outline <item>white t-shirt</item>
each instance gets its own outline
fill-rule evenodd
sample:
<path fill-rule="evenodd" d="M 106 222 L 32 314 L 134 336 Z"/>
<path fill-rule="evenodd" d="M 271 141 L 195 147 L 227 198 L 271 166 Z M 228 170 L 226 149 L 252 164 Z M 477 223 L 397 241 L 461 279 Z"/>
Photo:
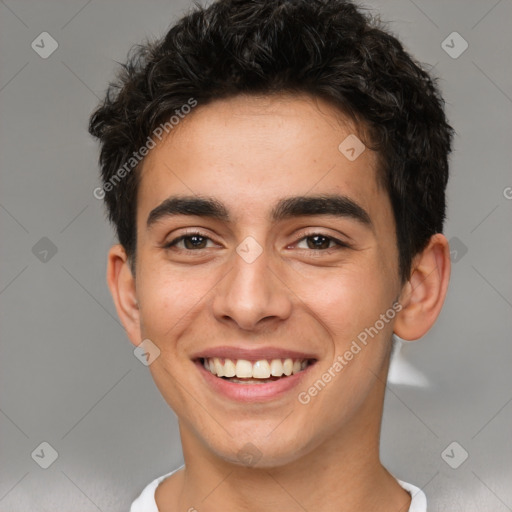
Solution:
<path fill-rule="evenodd" d="M 163 480 L 184 467 L 183 465 L 173 471 L 157 478 L 147 485 L 136 500 L 131 504 L 130 512 L 159 512 L 155 500 L 155 492 L 157 487 Z M 412 498 L 409 510 L 408 512 L 426 512 L 426 497 L 422 490 L 413 485 L 397 479 L 398 483 L 410 494 Z"/>

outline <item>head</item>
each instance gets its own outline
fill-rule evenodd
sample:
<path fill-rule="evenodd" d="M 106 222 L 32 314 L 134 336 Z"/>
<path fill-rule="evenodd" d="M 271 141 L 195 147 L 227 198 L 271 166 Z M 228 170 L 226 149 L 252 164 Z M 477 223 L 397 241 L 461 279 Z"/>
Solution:
<path fill-rule="evenodd" d="M 452 131 L 445 118 L 442 99 L 433 80 L 404 50 L 398 40 L 349 2 L 335 0 L 224 0 L 195 10 L 172 27 L 162 40 L 136 47 L 90 121 L 90 132 L 101 141 L 100 163 L 103 186 L 94 195 L 103 197 L 120 242 L 110 251 L 107 278 L 121 319 L 133 344 L 149 338 L 161 353 L 149 367 L 158 387 L 179 418 L 182 431 L 225 460 L 236 461 L 240 449 L 250 440 L 260 448 L 262 465 L 283 464 L 309 452 L 340 432 L 371 424 L 367 431 L 378 437 L 383 392 L 393 332 L 408 341 L 423 336 L 436 320 L 443 303 L 449 276 L 449 255 L 443 227 Z M 206 384 L 200 365 L 204 356 L 231 350 L 293 353 L 310 361 L 294 392 L 242 401 L 224 396 Z M 282 423 L 287 434 L 269 435 Z M 320 378 L 327 385 L 308 392 Z"/>

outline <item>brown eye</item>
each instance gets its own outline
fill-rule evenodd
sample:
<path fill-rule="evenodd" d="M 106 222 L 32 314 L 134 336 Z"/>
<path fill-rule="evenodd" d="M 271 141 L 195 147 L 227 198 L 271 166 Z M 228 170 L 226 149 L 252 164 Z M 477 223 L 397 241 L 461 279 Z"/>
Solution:
<path fill-rule="evenodd" d="M 196 250 L 208 248 L 208 242 L 211 241 L 209 237 L 204 236 L 199 233 L 193 233 L 181 236 L 164 245 L 164 248 L 169 249 L 173 247 L 183 250 Z"/>
<path fill-rule="evenodd" d="M 297 248 L 304 250 L 308 250 L 311 252 L 315 252 L 320 253 L 331 249 L 332 250 L 347 249 L 351 247 L 348 243 L 341 241 L 336 238 L 319 233 L 314 233 L 310 234 L 303 234 L 302 238 L 296 244 Z M 330 251 L 326 254 L 329 254 L 333 251 Z"/>
<path fill-rule="evenodd" d="M 328 249 L 332 240 L 331 238 L 321 235 L 314 235 L 306 237 L 308 248 L 313 249 Z"/>
<path fill-rule="evenodd" d="M 197 249 L 201 249 L 206 247 L 207 239 L 208 238 L 196 235 L 191 235 L 193 236 L 188 236 L 181 238 L 183 239 L 185 248 L 191 250 Z"/>

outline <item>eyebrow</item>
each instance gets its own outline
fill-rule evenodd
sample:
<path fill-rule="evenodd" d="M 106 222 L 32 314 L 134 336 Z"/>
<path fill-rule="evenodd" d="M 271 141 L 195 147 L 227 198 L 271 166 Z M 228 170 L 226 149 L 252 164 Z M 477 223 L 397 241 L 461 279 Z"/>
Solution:
<path fill-rule="evenodd" d="M 352 219 L 373 230 L 373 224 L 369 215 L 365 209 L 347 196 L 335 194 L 325 194 L 327 195 L 303 196 L 296 196 L 280 199 L 273 208 L 270 215 L 271 220 L 275 222 L 301 216 L 331 216 Z M 147 229 L 163 218 L 180 215 L 199 216 L 227 222 L 232 222 L 228 210 L 224 204 L 214 198 L 197 196 L 171 196 L 151 211 L 147 220 Z"/>

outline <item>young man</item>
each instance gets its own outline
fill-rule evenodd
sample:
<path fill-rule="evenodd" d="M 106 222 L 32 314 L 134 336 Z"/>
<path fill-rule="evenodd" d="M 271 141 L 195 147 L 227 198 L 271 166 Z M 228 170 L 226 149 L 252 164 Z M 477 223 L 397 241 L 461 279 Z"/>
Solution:
<path fill-rule="evenodd" d="M 415 512 L 427 510 L 422 490 L 394 478 L 379 460 L 379 434 L 393 333 L 406 340 L 420 339 L 432 326 L 441 310 L 450 277 L 449 245 L 442 233 L 452 131 L 444 116 L 443 103 L 432 80 L 392 37 L 350 3 L 339 0 L 222 0 L 183 18 L 160 42 L 138 47 L 90 120 L 90 132 L 101 140 L 102 185 L 94 194 L 104 198 L 120 241 L 109 251 L 107 279 L 119 315 L 133 345 L 140 346 L 158 389 L 178 417 L 185 465 L 151 482 L 132 505 L 131 511 L 332 511 Z"/>

